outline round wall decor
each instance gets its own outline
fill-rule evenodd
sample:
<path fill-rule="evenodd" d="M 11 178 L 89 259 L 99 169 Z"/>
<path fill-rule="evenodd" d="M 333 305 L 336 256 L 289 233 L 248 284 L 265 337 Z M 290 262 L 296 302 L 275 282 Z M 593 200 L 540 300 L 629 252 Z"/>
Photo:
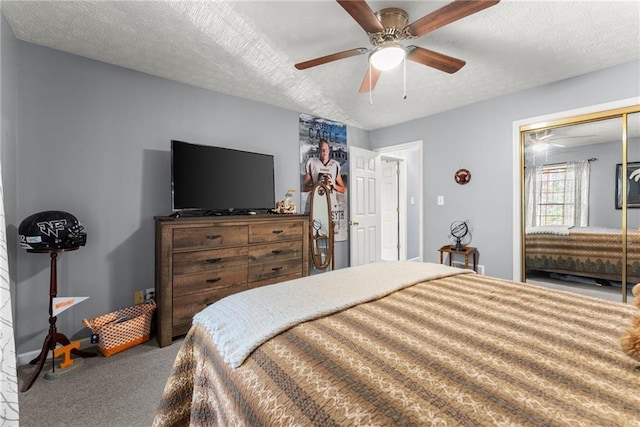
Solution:
<path fill-rule="evenodd" d="M 470 180 L 471 178 L 471 174 L 469 170 L 465 169 L 460 169 L 455 173 L 454 178 L 456 182 L 457 183 L 461 185 L 467 184 Z"/>

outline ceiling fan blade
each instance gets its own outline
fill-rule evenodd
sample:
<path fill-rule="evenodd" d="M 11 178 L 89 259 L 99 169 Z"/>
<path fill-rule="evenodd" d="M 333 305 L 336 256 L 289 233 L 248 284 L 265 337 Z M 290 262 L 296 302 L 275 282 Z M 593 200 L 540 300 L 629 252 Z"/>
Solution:
<path fill-rule="evenodd" d="M 457 0 L 434 11 L 408 25 L 409 32 L 416 37 L 419 37 L 435 30 L 443 26 L 485 9 L 499 3 L 499 0 Z"/>
<path fill-rule="evenodd" d="M 466 64 L 465 61 L 455 58 L 433 51 L 413 45 L 407 47 L 407 54 L 406 59 L 452 74 L 456 72 Z"/>
<path fill-rule="evenodd" d="M 364 93 L 372 91 L 375 87 L 378 80 L 382 72 L 374 67 L 369 67 L 369 68 L 363 80 L 360 88 L 358 93 Z"/>
<path fill-rule="evenodd" d="M 561 140 L 572 139 L 576 139 L 591 138 L 596 137 L 599 135 L 595 135 L 591 134 L 592 135 L 583 135 L 563 136 L 559 136 L 555 138 L 550 139 L 552 140 Z"/>
<path fill-rule="evenodd" d="M 369 50 L 365 48 L 356 48 L 320 57 L 295 64 L 295 68 L 302 70 L 324 64 L 330 62 L 354 56 L 357 56 L 368 52 Z"/>
<path fill-rule="evenodd" d="M 375 33 L 384 31 L 384 27 L 378 19 L 373 11 L 364 0 L 336 0 L 358 24 L 368 33 Z"/>

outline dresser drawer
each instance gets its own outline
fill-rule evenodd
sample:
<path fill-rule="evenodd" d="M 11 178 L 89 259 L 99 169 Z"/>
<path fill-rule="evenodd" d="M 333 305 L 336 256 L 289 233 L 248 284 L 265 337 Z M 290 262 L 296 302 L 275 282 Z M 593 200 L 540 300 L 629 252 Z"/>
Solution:
<path fill-rule="evenodd" d="M 175 229 L 173 233 L 173 250 L 218 248 L 219 247 L 246 245 L 248 241 L 248 233 L 247 226 L 243 225 L 235 226 L 218 226 Z"/>
<path fill-rule="evenodd" d="M 248 278 L 249 282 L 253 282 L 272 278 L 291 275 L 299 273 L 302 273 L 302 264 L 301 259 L 291 259 L 278 262 L 272 262 L 260 264 L 255 264 L 251 263 L 249 266 L 249 276 Z"/>
<path fill-rule="evenodd" d="M 173 261 L 173 274 L 178 275 L 223 269 L 235 266 L 246 266 L 248 261 L 248 248 L 245 246 L 238 247 L 188 252 L 183 252 L 174 254 Z"/>
<path fill-rule="evenodd" d="M 192 274 L 174 276 L 173 287 L 173 293 L 174 297 L 199 292 L 225 288 L 242 283 L 246 283 L 248 276 L 246 265 L 234 268 L 230 268 L 205 272 L 200 272 Z"/>
<path fill-rule="evenodd" d="M 303 235 L 303 223 L 300 221 L 286 221 L 286 222 L 251 224 L 249 227 L 249 243 L 255 243 L 279 241 L 297 239 L 301 239 Z"/>
<path fill-rule="evenodd" d="M 300 259 L 302 258 L 302 242 L 298 240 L 299 241 L 293 241 L 277 243 L 261 244 L 250 247 L 248 256 L 249 262 L 256 262 L 260 263 L 265 262 L 272 262 L 295 258 Z"/>
<path fill-rule="evenodd" d="M 197 293 L 173 298 L 172 322 L 174 328 L 184 325 L 190 325 L 192 321 L 193 316 L 211 304 L 225 297 L 248 289 L 247 283 L 216 289 L 205 292 Z"/>
<path fill-rule="evenodd" d="M 273 277 L 257 281 L 249 282 L 248 286 L 250 290 L 251 289 L 272 284 L 278 283 L 303 277 L 302 273 L 293 274 L 284 276 Z"/>

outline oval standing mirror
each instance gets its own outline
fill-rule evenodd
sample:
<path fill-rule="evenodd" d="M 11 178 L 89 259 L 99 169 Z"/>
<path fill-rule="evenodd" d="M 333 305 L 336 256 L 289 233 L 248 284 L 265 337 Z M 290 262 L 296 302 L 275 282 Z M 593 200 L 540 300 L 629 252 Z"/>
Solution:
<path fill-rule="evenodd" d="M 333 265 L 333 254 L 334 240 L 333 225 L 331 211 L 330 195 L 327 187 L 320 182 L 314 186 L 310 196 L 310 235 L 311 257 L 314 267 L 323 270 Z"/>

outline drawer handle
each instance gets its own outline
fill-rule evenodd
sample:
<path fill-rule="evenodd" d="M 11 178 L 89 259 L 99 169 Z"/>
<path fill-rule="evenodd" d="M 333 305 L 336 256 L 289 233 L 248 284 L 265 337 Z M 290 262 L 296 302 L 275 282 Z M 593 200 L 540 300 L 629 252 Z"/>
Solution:
<path fill-rule="evenodd" d="M 275 234 L 279 234 L 283 233 L 283 230 L 273 230 L 272 233 Z"/>
<path fill-rule="evenodd" d="M 210 263 L 210 264 L 219 262 L 223 259 L 221 258 L 214 258 L 210 259 L 206 259 L 206 263 Z"/>
<path fill-rule="evenodd" d="M 273 266 L 272 271 L 276 272 L 274 271 L 279 271 L 283 269 L 283 267 L 281 266 L 279 267 L 274 267 Z"/>
<path fill-rule="evenodd" d="M 208 235 L 206 238 L 210 240 L 213 240 L 218 239 L 222 237 L 221 235 Z"/>
<path fill-rule="evenodd" d="M 209 283 L 215 283 L 221 280 L 221 278 L 214 278 L 212 279 L 207 279 L 206 282 Z"/>
<path fill-rule="evenodd" d="M 272 253 L 276 255 L 280 254 L 284 251 L 282 250 L 272 250 Z"/>

